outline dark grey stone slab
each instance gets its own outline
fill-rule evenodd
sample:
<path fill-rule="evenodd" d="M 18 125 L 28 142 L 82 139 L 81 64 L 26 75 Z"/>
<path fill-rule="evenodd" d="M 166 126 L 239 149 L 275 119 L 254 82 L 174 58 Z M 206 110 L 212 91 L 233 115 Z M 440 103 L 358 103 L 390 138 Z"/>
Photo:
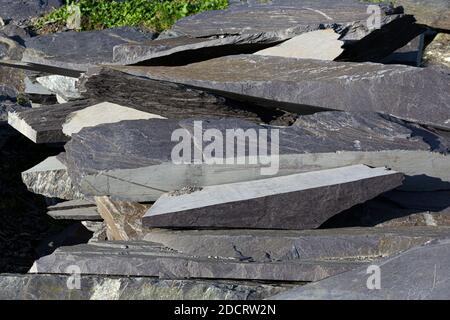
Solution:
<path fill-rule="evenodd" d="M 229 117 L 240 118 L 257 123 L 273 123 L 287 125 L 295 120 L 296 116 L 276 108 L 270 110 L 256 106 L 250 103 L 242 102 L 237 102 L 232 99 L 226 99 L 220 96 L 190 87 L 165 81 L 157 81 L 146 78 L 138 77 L 106 68 L 91 68 L 80 83 L 81 94 L 88 98 L 117 103 L 121 105 L 135 108 L 139 110 L 162 116 L 171 119 L 184 119 L 192 117 Z"/>
<path fill-rule="evenodd" d="M 179 67 L 146 67 L 132 66 L 115 68 L 132 74 L 189 85 L 243 101 L 251 101 L 264 106 L 274 106 L 294 112 L 301 113 L 312 110 L 337 110 L 359 112 L 376 111 L 423 124 L 449 129 L 450 109 L 450 73 L 433 69 L 396 65 L 388 65 L 369 63 L 348 63 L 253 55 L 239 55 L 219 58 Z"/>
<path fill-rule="evenodd" d="M 35 143 L 53 143 L 64 142 L 69 139 L 62 131 L 62 127 L 68 115 L 73 112 L 83 109 L 96 103 L 89 100 L 78 100 L 69 103 L 45 106 L 37 108 L 33 108 L 22 111 L 16 112 L 13 111 L 8 113 L 8 123 L 14 128 Z"/>
<path fill-rule="evenodd" d="M 414 15 L 418 23 L 423 24 L 438 29 L 446 30 L 450 30 L 450 5 L 449 1 L 445 0 L 396 0 L 396 5 L 403 6 L 405 13 Z"/>
<path fill-rule="evenodd" d="M 4 21 L 13 20 L 20 22 L 39 16 L 49 11 L 53 8 L 57 8 L 63 5 L 63 1 L 59 0 L 28 0 L 24 1 L 10 0 L 0 0 L 0 6 L 2 9 L 0 16 Z"/>
<path fill-rule="evenodd" d="M 94 31 L 80 32 L 72 31 L 38 36 L 28 39 L 25 43 L 26 48 L 22 60 L 25 62 L 41 64 L 56 67 L 71 69 L 79 71 L 86 71 L 89 66 L 112 63 L 113 59 L 113 47 L 120 44 L 129 43 L 137 43 L 155 38 L 155 34 L 150 32 L 145 32 L 137 28 L 125 27 Z"/>
<path fill-rule="evenodd" d="M 368 289 L 367 282 L 372 283 L 369 278 L 374 272 L 368 273 L 366 267 L 344 273 L 324 280 L 282 293 L 270 298 L 283 300 L 344 299 L 373 300 L 377 299 L 388 300 L 392 299 L 399 300 L 418 300 L 439 299 L 448 300 L 450 296 L 450 240 L 445 240 L 431 242 L 427 245 L 413 248 L 396 256 L 386 259 L 374 264 L 380 268 L 380 289 Z"/>
<path fill-rule="evenodd" d="M 395 188 L 402 185 L 403 174 L 381 168 L 372 169 L 363 165 L 356 165 L 347 167 L 304 173 L 244 182 L 205 187 L 201 190 L 190 193 L 177 195 L 167 194 L 162 196 L 149 210 L 142 219 L 144 226 L 152 228 L 156 227 L 175 228 L 200 228 L 205 227 L 224 228 L 296 229 L 300 230 L 317 228 L 334 215 L 377 196 L 379 194 Z"/>
<path fill-rule="evenodd" d="M 162 279 L 216 279 L 239 280 L 295 281 L 303 282 L 308 281 L 314 281 L 355 268 L 366 262 L 342 259 L 334 260 L 318 260 L 310 259 L 273 262 L 251 262 L 238 259 L 226 259 L 207 257 L 196 257 L 177 252 L 155 243 L 147 242 L 100 242 L 74 246 L 58 248 L 53 254 L 43 257 L 36 261 L 29 273 L 44 273 L 67 274 L 70 266 L 76 265 L 80 268 L 81 274 L 100 275 L 140 276 L 155 277 Z"/>
<path fill-rule="evenodd" d="M 214 128 L 225 134 L 227 129 L 279 129 L 279 153 L 279 169 L 276 176 L 334 168 L 357 164 L 364 164 L 374 167 L 386 166 L 407 175 L 402 188 L 408 190 L 444 190 L 449 188 L 448 140 L 446 136 L 419 126 L 398 121 L 388 120 L 377 114 L 353 114 L 341 112 L 325 112 L 299 118 L 293 126 L 285 128 L 258 125 L 235 119 L 214 120 L 210 119 L 202 122 L 204 130 Z M 172 160 L 172 150 L 179 142 L 171 141 L 172 133 L 178 129 L 191 130 L 193 120 L 183 121 L 151 119 L 107 124 L 81 130 L 65 146 L 67 153 L 66 165 L 73 180 L 87 195 L 103 196 L 108 195 L 118 199 L 134 201 L 155 201 L 164 193 L 192 186 L 200 187 L 267 178 L 261 174 L 261 169 L 269 167 L 260 163 L 252 164 L 248 161 L 243 164 L 211 164 L 201 163 L 175 164 Z M 195 141 L 196 146 L 202 145 L 201 141 Z M 268 135 L 270 144 L 271 131 Z M 203 142 L 204 147 L 209 142 Z"/>
<path fill-rule="evenodd" d="M 260 284 L 242 281 L 198 280 L 164 280 L 142 277 L 117 277 L 84 275 L 80 277 L 80 290 L 67 286 L 76 284 L 70 276 L 66 275 L 42 274 L 5 274 L 0 276 L 0 299 L 5 300 L 217 300 L 260 300 L 291 288 L 290 286 L 274 284 Z"/>
<path fill-rule="evenodd" d="M 228 55 L 252 53 L 277 45 L 282 42 L 302 34 L 323 29 L 325 25 L 332 31 L 336 31 L 336 37 L 341 38 L 335 44 L 344 48 L 342 53 L 338 53 L 331 59 L 351 61 L 380 61 L 395 50 L 406 44 L 420 32 L 421 28 L 415 25 L 413 17 L 400 15 L 382 16 L 380 29 L 367 29 L 366 18 L 362 21 L 348 22 L 343 24 L 330 22 L 327 16 L 318 13 L 310 8 L 301 8 L 289 21 L 285 21 L 284 27 L 278 26 L 268 27 L 266 31 L 254 30 L 254 34 L 247 31 L 253 27 L 248 27 L 235 33 L 212 37 L 195 38 L 190 35 L 184 35 L 174 38 L 162 39 L 135 44 L 122 44 L 114 47 L 114 62 L 119 64 L 170 65 L 183 65 Z M 306 19 L 301 24 L 291 25 L 292 19 Z M 260 27 L 261 23 L 257 19 L 249 22 L 251 26 Z M 225 25 L 229 17 L 225 17 L 222 21 Z M 272 23 L 274 19 L 267 19 L 263 19 Z M 323 39 L 317 38 L 316 45 Z M 246 17 L 242 19 L 251 19 L 251 17 Z"/>
<path fill-rule="evenodd" d="M 160 243 L 174 250 L 195 256 L 209 256 L 227 258 L 234 258 L 252 261 L 283 261 L 301 259 L 349 259 L 372 260 L 393 255 L 419 245 L 424 244 L 434 239 L 443 239 L 450 238 L 449 227 L 418 227 L 414 228 L 392 227 L 391 228 L 349 228 L 306 230 L 297 231 L 291 230 L 180 230 L 158 229 L 147 230 L 144 240 Z"/>
<path fill-rule="evenodd" d="M 404 64 L 419 67 L 422 65 L 422 61 L 424 48 L 424 44 L 425 32 L 417 37 L 401 48 L 397 50 L 391 54 L 381 61 L 382 63 L 397 64 Z"/>

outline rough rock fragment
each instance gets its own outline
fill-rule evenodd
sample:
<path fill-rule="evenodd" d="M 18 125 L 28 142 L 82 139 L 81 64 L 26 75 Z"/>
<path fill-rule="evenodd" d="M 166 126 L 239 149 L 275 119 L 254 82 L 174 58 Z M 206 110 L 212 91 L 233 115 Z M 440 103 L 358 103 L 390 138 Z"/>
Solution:
<path fill-rule="evenodd" d="M 48 207 L 48 211 L 47 214 L 55 219 L 62 220 L 68 220 L 91 221 L 98 221 L 103 219 L 98 212 L 94 203 L 90 201 L 84 200 L 73 200 L 60 203 L 56 205 Z"/>

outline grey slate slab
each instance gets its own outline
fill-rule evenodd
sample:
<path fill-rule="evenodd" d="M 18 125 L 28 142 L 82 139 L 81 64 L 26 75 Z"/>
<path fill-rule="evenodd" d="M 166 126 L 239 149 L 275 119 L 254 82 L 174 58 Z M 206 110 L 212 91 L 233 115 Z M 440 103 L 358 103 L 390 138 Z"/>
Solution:
<path fill-rule="evenodd" d="M 279 129 L 279 153 L 279 169 L 276 176 L 334 168 L 357 164 L 364 164 L 375 167 L 386 166 L 407 175 L 402 188 L 406 190 L 448 190 L 450 180 L 448 154 L 448 140 L 446 136 L 419 126 L 398 121 L 391 121 L 377 114 L 353 114 L 341 112 L 325 112 L 299 118 L 293 126 L 285 128 L 257 125 L 237 119 L 207 120 L 202 122 L 204 130 L 214 128 L 225 134 L 227 129 Z M 171 141 L 172 133 L 178 129 L 190 130 L 194 121 L 185 121 L 150 119 L 100 125 L 94 128 L 85 128 L 73 136 L 65 146 L 67 171 L 73 180 L 87 195 L 100 196 L 108 195 L 118 199 L 133 201 L 155 201 L 164 193 L 181 189 L 185 187 L 199 187 L 268 178 L 261 174 L 261 168 L 267 168 L 267 165 L 246 163 L 242 164 L 209 164 L 203 163 L 174 164 L 172 160 L 172 151 L 178 142 Z M 209 142 L 193 141 L 198 146 L 206 146 Z M 192 134 L 187 139 L 192 139 Z"/>
<path fill-rule="evenodd" d="M 380 268 L 380 289 L 369 290 L 367 286 L 368 279 L 371 274 L 367 274 L 367 267 L 351 271 L 311 284 L 288 291 L 272 297 L 269 299 L 290 300 L 300 300 L 327 299 L 388 300 L 392 299 L 401 300 L 448 300 L 450 296 L 450 240 L 441 240 L 432 242 L 427 245 L 413 248 L 396 256 L 385 259 L 375 264 Z"/>
<path fill-rule="evenodd" d="M 78 71 L 86 71 L 89 66 L 112 63 L 113 59 L 113 49 L 115 45 L 126 43 L 137 43 L 155 38 L 155 34 L 150 32 L 145 32 L 139 29 L 130 27 L 120 27 L 109 29 L 81 32 L 70 31 L 39 36 L 27 39 L 25 43 L 26 49 L 22 58 L 23 62 L 35 63 L 57 67 L 71 69 Z"/>
<path fill-rule="evenodd" d="M 63 1 L 59 0 L 27 0 L 23 1 L 11 0 L 0 0 L 0 6 L 3 10 L 0 12 L 0 16 L 4 21 L 13 20 L 18 22 L 22 22 L 41 15 L 49 11 L 53 8 L 57 8 L 63 5 Z"/>
<path fill-rule="evenodd" d="M 55 209 L 47 211 L 47 214 L 53 218 L 59 220 L 66 220 L 89 221 L 99 221 L 103 220 L 99 213 L 97 211 L 96 207 L 93 205 L 89 207 L 83 207 L 67 208 L 55 210 Z"/>
<path fill-rule="evenodd" d="M 80 290 L 69 289 L 67 285 L 72 279 L 67 275 L 43 274 L 5 274 L 0 276 L 0 299 L 5 300 L 168 300 L 261 300 L 292 287 L 275 284 L 260 284 L 241 281 L 189 280 L 165 280 L 143 277 L 117 277 L 84 275 L 80 277 Z"/>
<path fill-rule="evenodd" d="M 359 112 L 374 111 L 392 115 L 406 120 L 448 129 L 450 128 L 450 76 L 448 72 L 425 68 L 417 68 L 408 66 L 367 63 L 349 63 L 253 55 L 239 55 L 218 58 L 185 66 L 173 67 L 141 67 L 137 66 L 115 67 L 119 70 L 136 75 L 188 85 L 245 101 L 252 101 L 263 106 L 273 106 L 294 112 L 336 110 Z"/>
<path fill-rule="evenodd" d="M 196 257 L 177 252 L 155 243 L 147 242 L 116 242 L 100 242 L 74 246 L 58 248 L 53 254 L 38 259 L 30 269 L 30 273 L 43 273 L 66 274 L 69 266 L 75 265 L 80 268 L 81 274 L 100 275 L 138 276 L 155 277 L 162 279 L 216 279 L 239 280 L 298 281 L 314 281 L 358 267 L 366 262 L 347 260 L 318 260 L 310 259 L 275 262 L 250 262 L 237 259 L 224 259 L 208 257 Z"/>
<path fill-rule="evenodd" d="M 450 227 L 420 227 L 412 228 L 394 227 L 362 228 L 355 228 L 320 229 L 312 230 L 243 230 L 186 230 L 154 229 L 148 230 L 144 238 L 147 241 L 157 242 L 177 251 L 196 256 L 207 256 L 244 259 L 250 261 L 282 261 L 300 259 L 350 259 L 373 260 L 382 257 L 390 256 L 428 242 L 434 239 L 446 239 L 450 237 Z"/>
<path fill-rule="evenodd" d="M 144 226 L 151 227 L 180 228 L 200 228 L 204 227 L 225 228 L 300 229 L 312 229 L 317 228 L 334 215 L 377 196 L 379 194 L 400 186 L 403 179 L 403 174 L 381 168 L 372 169 L 363 165 L 355 165 L 346 167 L 244 182 L 205 187 L 201 190 L 190 193 L 177 195 L 165 194 L 149 210 L 142 219 Z"/>

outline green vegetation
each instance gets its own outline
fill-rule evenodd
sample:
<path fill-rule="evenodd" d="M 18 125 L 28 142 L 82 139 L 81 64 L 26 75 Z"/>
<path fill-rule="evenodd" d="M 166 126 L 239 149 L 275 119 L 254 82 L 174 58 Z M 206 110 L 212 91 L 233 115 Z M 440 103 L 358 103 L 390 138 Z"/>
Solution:
<path fill-rule="evenodd" d="M 123 1 L 107 0 L 81 0 L 75 1 L 71 0 L 64 6 L 55 10 L 36 21 L 35 27 L 38 31 L 45 32 L 45 27 L 51 25 L 64 26 L 72 11 L 72 5 L 78 5 L 81 12 L 81 30 L 93 30 L 123 26 L 140 26 L 160 32 L 170 28 L 178 19 L 207 10 L 225 9 L 228 5 L 228 0 L 127 0 Z"/>

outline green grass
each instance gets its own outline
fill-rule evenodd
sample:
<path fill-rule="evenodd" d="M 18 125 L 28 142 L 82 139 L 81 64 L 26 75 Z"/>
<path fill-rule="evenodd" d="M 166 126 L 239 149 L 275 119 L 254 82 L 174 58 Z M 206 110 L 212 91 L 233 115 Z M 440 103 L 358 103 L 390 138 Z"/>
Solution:
<path fill-rule="evenodd" d="M 81 0 L 77 1 L 70 1 L 64 6 L 53 11 L 39 19 L 35 22 L 34 26 L 38 31 L 42 31 L 47 25 L 65 25 L 66 22 L 70 15 L 69 5 L 75 2 L 80 8 L 82 20 L 81 31 L 94 30 L 124 26 L 138 26 L 145 27 L 160 32 L 170 28 L 178 19 L 207 10 L 225 9 L 228 5 L 228 0 L 128 0 L 119 2 L 114 0 Z"/>

